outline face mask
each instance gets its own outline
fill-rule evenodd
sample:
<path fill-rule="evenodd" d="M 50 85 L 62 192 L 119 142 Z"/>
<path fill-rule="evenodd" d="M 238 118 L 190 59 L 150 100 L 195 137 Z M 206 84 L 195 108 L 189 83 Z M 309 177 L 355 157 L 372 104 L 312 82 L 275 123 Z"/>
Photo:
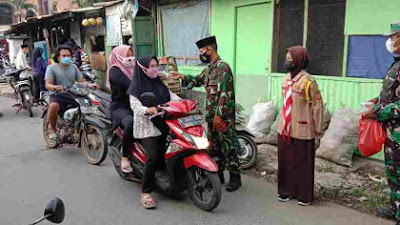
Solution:
<path fill-rule="evenodd" d="M 285 60 L 284 65 L 285 69 L 289 72 L 291 72 L 295 70 L 296 68 L 293 64 L 293 62 L 288 60 Z"/>
<path fill-rule="evenodd" d="M 150 79 L 154 79 L 158 77 L 158 68 L 156 67 L 150 68 L 146 68 L 139 63 L 138 64 L 144 72 Z"/>
<path fill-rule="evenodd" d="M 210 63 L 211 61 L 211 56 L 206 54 L 206 51 L 204 54 L 200 54 L 200 60 L 204 63 Z"/>
<path fill-rule="evenodd" d="M 61 58 L 61 64 L 66 65 L 68 65 L 72 63 L 72 59 L 69 57 L 63 57 L 65 58 Z"/>
<path fill-rule="evenodd" d="M 128 67 L 133 67 L 135 64 L 135 57 L 124 57 L 117 55 L 117 56 L 121 62 L 124 66 L 130 68 Z"/>

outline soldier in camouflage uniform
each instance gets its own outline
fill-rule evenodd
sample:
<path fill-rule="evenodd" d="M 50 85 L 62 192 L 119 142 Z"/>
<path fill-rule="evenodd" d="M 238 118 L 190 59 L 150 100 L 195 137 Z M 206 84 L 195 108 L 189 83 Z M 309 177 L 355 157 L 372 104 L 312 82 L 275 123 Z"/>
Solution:
<path fill-rule="evenodd" d="M 218 164 L 219 166 L 219 175 L 222 183 L 224 183 L 223 171 L 225 167 L 230 173 L 230 181 L 226 188 L 229 191 L 236 191 L 241 185 L 241 179 L 239 167 L 240 165 L 237 153 L 238 143 L 235 130 L 235 96 L 232 71 L 227 63 L 221 60 L 217 52 L 217 47 L 215 35 L 201 40 L 196 43 L 201 53 L 200 58 L 203 63 L 209 63 L 209 65 L 204 69 L 200 75 L 196 76 L 185 76 L 176 72 L 172 73 L 172 77 L 183 79 L 187 83 L 193 82 L 195 86 L 205 86 L 207 97 L 207 111 L 206 120 L 208 124 L 209 132 L 209 136 L 212 141 L 214 151 L 210 152 L 213 156 L 217 156 L 221 159 Z"/>
<path fill-rule="evenodd" d="M 391 207 L 386 207 L 378 209 L 378 215 L 385 218 L 397 219 L 397 225 L 400 225 L 400 119 L 400 88 L 399 84 L 400 78 L 400 22 L 398 22 L 391 25 L 391 33 L 388 34 L 389 38 L 386 45 L 388 51 L 394 54 L 394 61 L 389 70 L 383 82 L 382 89 L 378 98 L 377 98 L 370 101 L 376 104 L 368 110 L 364 115 L 368 118 L 373 118 L 381 122 L 383 127 L 386 131 L 387 137 L 384 148 L 386 173 L 391 191 Z"/>

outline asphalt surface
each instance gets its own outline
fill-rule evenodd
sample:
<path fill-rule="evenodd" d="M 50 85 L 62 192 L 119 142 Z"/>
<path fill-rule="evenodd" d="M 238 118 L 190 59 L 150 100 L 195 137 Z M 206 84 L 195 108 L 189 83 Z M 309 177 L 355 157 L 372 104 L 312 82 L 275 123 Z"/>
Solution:
<path fill-rule="evenodd" d="M 169 225 L 188 224 L 192 225 L 203 224 L 211 225 L 227 224 L 231 225 L 256 224 L 284 225 L 288 224 L 305 225 L 361 225 L 394 224 L 394 222 L 381 219 L 330 203 L 324 203 L 307 207 L 298 206 L 294 200 L 288 203 L 281 203 L 276 200 L 276 186 L 252 177 L 244 176 L 244 186 L 234 194 L 223 191 L 221 204 L 211 213 L 202 211 L 195 207 L 185 192 L 174 198 L 168 197 L 155 193 L 155 197 L 158 202 L 158 208 L 154 210 L 146 210 L 140 206 L 140 185 L 122 180 L 117 174 L 112 165 L 111 160 L 107 159 L 101 166 L 93 166 L 87 163 L 85 159 L 77 148 L 69 147 L 53 150 L 44 149 L 40 115 L 41 111 L 36 109 L 34 118 L 29 118 L 26 111 L 16 115 L 10 106 L 14 103 L 12 99 L 0 97 L 0 109 L 5 115 L 0 120 L 0 225 L 21 224 L 29 224 L 42 215 L 46 202 L 54 196 L 58 196 L 64 201 L 66 208 L 66 218 L 62 224 L 78 225 L 83 224 L 110 225 L 158 224 Z M 41 224 L 51 224 L 46 221 Z"/>

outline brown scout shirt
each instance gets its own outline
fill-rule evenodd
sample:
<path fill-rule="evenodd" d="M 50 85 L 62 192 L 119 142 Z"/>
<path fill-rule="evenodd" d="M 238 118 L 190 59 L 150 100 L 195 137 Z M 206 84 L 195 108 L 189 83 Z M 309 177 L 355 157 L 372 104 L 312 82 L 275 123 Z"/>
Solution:
<path fill-rule="evenodd" d="M 290 137 L 303 140 L 311 140 L 317 137 L 316 136 L 321 134 L 321 129 L 323 106 L 322 98 L 317 83 L 313 77 L 304 70 L 303 70 L 293 78 L 292 95 L 292 108 L 291 110 Z M 283 97 L 287 83 L 291 80 L 291 75 L 289 72 L 282 80 L 282 95 Z M 282 108 L 278 129 L 278 132 L 281 136 L 284 125 L 283 109 Z M 306 90 L 308 85 L 308 93 Z"/>

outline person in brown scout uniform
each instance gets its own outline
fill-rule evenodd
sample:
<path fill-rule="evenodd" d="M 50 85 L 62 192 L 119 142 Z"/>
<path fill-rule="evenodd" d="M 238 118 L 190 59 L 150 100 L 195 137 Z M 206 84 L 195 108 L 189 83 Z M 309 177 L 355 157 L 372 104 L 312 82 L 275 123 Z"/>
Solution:
<path fill-rule="evenodd" d="M 213 149 L 210 153 L 211 156 L 218 156 L 220 159 L 218 163 L 219 169 L 219 176 L 222 184 L 224 181 L 224 176 L 223 172 L 226 167 L 230 174 L 230 180 L 226 188 L 227 191 L 235 191 L 242 185 L 239 167 L 240 163 L 237 154 L 238 142 L 235 129 L 235 96 L 233 78 L 232 72 L 229 65 L 220 58 L 217 51 L 217 45 L 215 36 L 211 36 L 198 41 L 196 44 L 200 51 L 200 60 L 208 65 L 199 76 L 185 76 L 176 72 L 171 73 L 173 79 L 181 78 L 187 83 L 193 82 L 195 86 L 205 86 L 207 97 L 207 110 L 206 121 L 208 122 L 209 136 L 212 141 Z"/>
<path fill-rule="evenodd" d="M 300 46 L 288 48 L 286 57 L 285 66 L 288 72 L 282 81 L 283 107 L 281 112 L 283 120 L 279 122 L 278 131 L 279 134 L 278 139 L 278 187 L 279 201 L 286 202 L 295 197 L 299 200 L 298 204 L 304 206 L 310 205 L 313 199 L 314 179 L 315 149 L 315 138 L 321 134 L 322 110 L 323 105 L 321 95 L 317 83 L 313 77 L 304 70 L 308 67 L 309 61 L 309 57 L 306 49 Z"/>

